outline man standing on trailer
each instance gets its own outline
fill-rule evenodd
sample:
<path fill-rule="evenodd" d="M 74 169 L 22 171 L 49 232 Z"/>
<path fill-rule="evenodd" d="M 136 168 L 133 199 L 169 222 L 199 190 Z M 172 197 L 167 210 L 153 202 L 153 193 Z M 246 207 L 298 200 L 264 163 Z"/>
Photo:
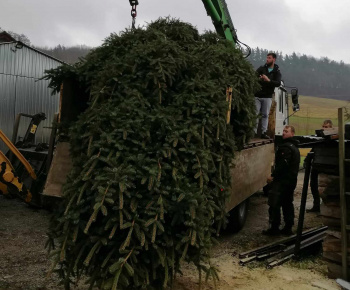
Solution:
<path fill-rule="evenodd" d="M 275 168 L 271 177 L 266 181 L 273 184 L 268 196 L 269 214 L 269 219 L 270 227 L 262 232 L 263 234 L 272 236 L 281 234 L 288 235 L 292 234 L 292 228 L 294 224 L 294 212 L 293 197 L 297 182 L 297 178 L 299 170 L 300 158 L 299 150 L 297 147 L 298 141 L 293 139 L 295 132 L 295 128 L 292 126 L 285 126 L 283 132 L 283 141 L 281 145 L 279 145 L 275 155 Z M 281 221 L 281 206 L 282 208 L 285 225 L 281 231 L 279 228 Z"/>
<path fill-rule="evenodd" d="M 313 207 L 309 209 L 306 210 L 306 212 L 312 212 L 319 213 L 320 211 L 320 199 L 318 187 L 318 177 L 319 173 L 317 169 L 312 166 L 311 170 L 310 179 L 310 183 L 311 191 L 313 198 Z M 333 124 L 331 120 L 327 119 L 329 120 L 324 120 L 322 127 L 324 129 L 333 128 Z M 304 164 L 306 164 L 306 160 L 305 159 Z"/>
<path fill-rule="evenodd" d="M 261 90 L 255 94 L 255 98 L 256 110 L 257 114 L 261 114 L 261 125 L 262 133 L 260 137 L 264 139 L 269 139 L 269 136 L 267 136 L 268 121 L 269 115 L 270 110 L 275 87 L 279 87 L 281 84 L 281 74 L 278 66 L 275 62 L 277 57 L 275 53 L 268 53 L 265 65 L 259 67 L 256 71 L 259 77 L 259 81 L 261 86 Z M 255 133 L 257 136 L 257 132 L 259 123 L 259 119 L 258 117 L 256 123 Z"/>

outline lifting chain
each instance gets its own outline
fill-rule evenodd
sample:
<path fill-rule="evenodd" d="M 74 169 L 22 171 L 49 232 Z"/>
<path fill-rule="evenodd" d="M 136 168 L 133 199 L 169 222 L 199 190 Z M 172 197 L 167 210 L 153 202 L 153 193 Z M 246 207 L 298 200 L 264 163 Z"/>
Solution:
<path fill-rule="evenodd" d="M 130 4 L 132 8 L 131 10 L 132 22 L 132 29 L 135 29 L 135 23 L 137 14 L 137 10 L 136 10 L 138 3 L 139 5 L 138 0 L 129 0 Z"/>

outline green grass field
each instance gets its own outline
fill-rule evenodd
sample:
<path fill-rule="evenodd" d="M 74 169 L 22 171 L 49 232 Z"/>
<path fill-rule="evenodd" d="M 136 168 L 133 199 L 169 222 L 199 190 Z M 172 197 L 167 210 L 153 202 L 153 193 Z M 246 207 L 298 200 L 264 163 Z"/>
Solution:
<path fill-rule="evenodd" d="M 321 128 L 324 120 L 327 119 L 331 119 L 335 127 L 338 125 L 337 116 L 338 112 L 338 108 L 343 107 L 350 108 L 350 101 L 342 101 L 322 98 L 305 96 L 299 96 L 300 111 L 293 115 L 290 119 L 289 123 L 295 127 L 297 135 L 308 135 L 315 134 L 315 130 Z"/>

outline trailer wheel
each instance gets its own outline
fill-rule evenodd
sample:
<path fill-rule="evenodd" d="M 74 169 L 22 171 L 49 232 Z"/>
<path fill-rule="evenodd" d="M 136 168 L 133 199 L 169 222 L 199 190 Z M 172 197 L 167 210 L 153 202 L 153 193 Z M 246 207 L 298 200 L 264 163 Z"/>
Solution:
<path fill-rule="evenodd" d="M 229 231 L 233 232 L 237 232 L 242 229 L 245 223 L 247 216 L 248 213 L 249 199 L 247 199 L 240 204 L 230 211 L 229 223 L 227 227 Z"/>

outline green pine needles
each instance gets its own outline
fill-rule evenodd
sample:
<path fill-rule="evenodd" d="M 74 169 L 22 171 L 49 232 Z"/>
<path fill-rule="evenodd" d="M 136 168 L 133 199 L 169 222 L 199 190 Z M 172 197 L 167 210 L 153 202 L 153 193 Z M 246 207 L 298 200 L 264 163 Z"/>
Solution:
<path fill-rule="evenodd" d="M 90 53 L 83 61 L 73 67 L 63 67 L 47 72 L 52 86 L 58 91 L 62 79 L 72 77 L 91 91 L 90 106 L 70 129 L 71 154 L 74 166 L 64 190 L 64 206 L 53 220 L 50 227 L 50 241 L 58 244 L 57 249 L 52 251 L 55 267 L 67 288 L 71 282 L 82 276 L 90 276 L 90 284 L 101 289 L 163 289 L 172 283 L 183 262 L 194 262 L 200 274 L 217 279 L 217 271 L 210 263 L 210 252 L 214 241 L 212 237 L 226 224 L 225 202 L 230 193 L 230 168 L 234 154 L 251 134 L 255 121 L 254 96 L 257 86 L 254 70 L 244 59 L 239 51 L 233 49 L 231 44 L 214 33 L 199 34 L 193 26 L 173 19 L 160 19 L 143 29 L 128 30 L 118 35 L 114 34 L 107 38 L 104 44 Z M 227 125 L 227 112 L 226 89 L 229 84 L 233 89 L 231 123 Z"/>

